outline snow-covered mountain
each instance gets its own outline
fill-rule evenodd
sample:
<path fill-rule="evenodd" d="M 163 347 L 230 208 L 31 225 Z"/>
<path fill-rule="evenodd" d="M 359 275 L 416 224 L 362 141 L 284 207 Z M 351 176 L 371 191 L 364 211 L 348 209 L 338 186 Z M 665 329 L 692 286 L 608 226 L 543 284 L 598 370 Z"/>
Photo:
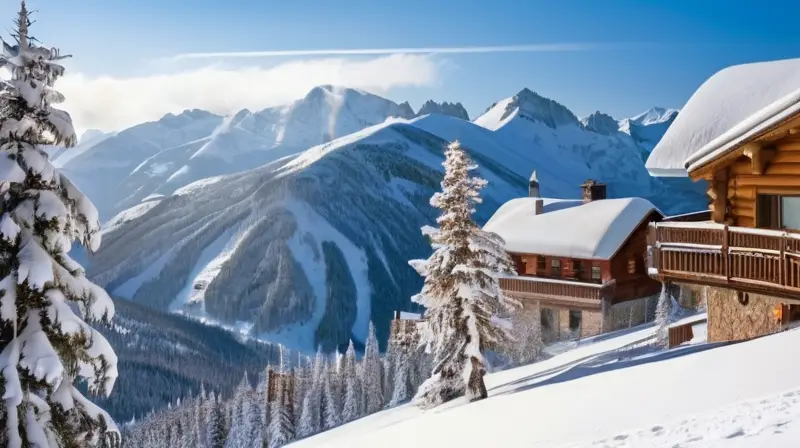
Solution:
<path fill-rule="evenodd" d="M 606 135 L 582 124 L 565 106 L 526 90 L 497 103 L 473 123 L 437 113 L 410 120 L 391 120 L 307 149 L 293 158 L 283 158 L 243 173 L 207 178 L 182 187 L 117 216 L 105 234 L 102 249 L 91 258 L 88 274 L 114 294 L 161 309 L 180 310 L 244 327 L 265 338 L 310 351 L 319 344 L 328 349 L 346 344 L 351 337 L 363 342 L 370 318 L 376 323 L 380 340 L 385 341 L 392 311 L 410 307 L 409 297 L 421 287 L 421 278 L 406 264 L 408 259 L 428 255 L 430 248 L 418 228 L 433 223 L 436 215 L 428 200 L 439 187 L 442 173 L 443 147 L 458 138 L 480 166 L 480 174 L 490 181 L 476 219 L 482 223 L 506 200 L 525 194 L 529 174 L 536 169 L 544 196 L 580 198 L 579 185 L 589 177 L 607 182 L 610 197 L 645 196 L 668 213 L 695 210 L 706 206 L 702 187 L 668 189 L 644 169 L 643 152 L 630 135 L 619 131 Z M 177 125 L 157 124 L 163 132 L 149 135 L 160 144 L 176 135 L 185 141 L 208 130 L 206 121 L 221 123 L 221 117 L 196 111 L 173 118 Z M 246 141 L 236 139 L 250 134 L 235 132 L 226 140 L 219 140 L 214 152 L 232 155 L 244 150 Z M 306 114 L 316 117 L 325 115 L 308 110 Z M 387 107 L 382 114 L 390 115 L 394 109 Z"/>
<path fill-rule="evenodd" d="M 190 110 L 177 115 L 169 114 L 157 121 L 141 124 L 95 142 L 80 150 L 73 149 L 58 156 L 59 165 L 97 205 L 102 219 L 106 219 L 146 199 L 168 195 L 191 182 L 212 176 L 238 172 L 253 168 L 384 121 L 390 117 L 410 118 L 414 115 L 392 101 L 358 90 L 324 85 L 311 90 L 304 98 L 286 106 L 275 107 L 256 112 L 243 110 L 232 116 L 224 117 L 200 110 Z"/>
<path fill-rule="evenodd" d="M 667 109 L 658 107 L 654 107 L 636 116 L 620 120 L 619 125 L 619 130 L 631 136 L 636 142 L 640 146 L 649 154 L 678 115 L 679 111 L 675 109 Z"/>
<path fill-rule="evenodd" d="M 415 116 L 419 116 L 431 114 L 437 114 L 449 116 L 469 121 L 469 114 L 461 103 L 452 103 L 446 102 L 438 103 L 432 100 L 427 100 L 421 107 Z"/>

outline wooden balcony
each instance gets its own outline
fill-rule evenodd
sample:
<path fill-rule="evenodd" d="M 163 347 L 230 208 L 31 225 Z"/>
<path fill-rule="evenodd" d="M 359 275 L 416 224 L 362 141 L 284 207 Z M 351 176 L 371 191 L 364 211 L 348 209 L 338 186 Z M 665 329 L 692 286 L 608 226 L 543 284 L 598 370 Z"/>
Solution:
<path fill-rule="evenodd" d="M 508 294 L 521 300 L 538 300 L 544 305 L 577 309 L 595 310 L 600 309 L 602 298 L 608 296 L 614 286 L 614 282 L 603 284 L 553 279 L 529 276 L 500 277 L 500 286 Z"/>
<path fill-rule="evenodd" d="M 800 293 L 800 234 L 781 231 L 728 226 L 707 222 L 664 222 L 651 224 L 648 237 L 648 271 L 651 276 L 661 281 L 675 281 L 725 287 L 742 291 L 796 299 Z"/>

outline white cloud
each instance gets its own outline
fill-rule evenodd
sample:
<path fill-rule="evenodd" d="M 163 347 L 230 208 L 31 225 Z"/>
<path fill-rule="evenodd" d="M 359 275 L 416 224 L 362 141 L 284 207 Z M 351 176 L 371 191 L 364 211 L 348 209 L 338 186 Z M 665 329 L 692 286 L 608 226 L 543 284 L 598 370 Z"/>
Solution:
<path fill-rule="evenodd" d="M 253 110 L 287 103 L 303 96 L 316 85 L 331 84 L 359 88 L 379 94 L 397 87 L 417 87 L 435 85 L 439 80 L 442 66 L 439 61 L 428 55 L 394 54 L 370 59 L 318 59 L 287 62 L 271 67 L 225 68 L 214 66 L 176 73 L 127 78 L 95 77 L 67 73 L 56 85 L 68 100 L 61 106 L 69 112 L 78 131 L 94 128 L 106 131 L 119 130 L 145 121 L 156 120 L 168 112 L 177 113 L 186 109 L 199 108 L 222 114 L 232 113 L 246 107 Z"/>
<path fill-rule="evenodd" d="M 396 54 L 458 54 L 481 53 L 528 52 L 548 52 L 585 51 L 598 48 L 599 44 L 583 43 L 552 43 L 550 44 L 534 44 L 491 46 L 430 47 L 380 48 L 344 49 L 279 50 L 210 52 L 188 53 L 179 54 L 167 59 L 169 60 L 223 58 L 255 58 L 293 56 L 379 55 Z"/>

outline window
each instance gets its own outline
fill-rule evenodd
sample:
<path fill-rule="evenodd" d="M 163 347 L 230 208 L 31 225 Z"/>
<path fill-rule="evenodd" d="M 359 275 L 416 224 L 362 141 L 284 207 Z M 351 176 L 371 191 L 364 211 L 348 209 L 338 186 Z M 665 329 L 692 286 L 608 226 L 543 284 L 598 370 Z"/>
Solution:
<path fill-rule="evenodd" d="M 569 327 L 571 331 L 579 331 L 581 326 L 581 321 L 582 315 L 581 311 L 569 310 Z"/>
<path fill-rule="evenodd" d="M 555 310 L 548 308 L 541 308 L 541 313 L 540 320 L 543 333 L 550 333 L 554 331 L 557 327 L 557 314 Z"/>
<path fill-rule="evenodd" d="M 785 229 L 800 230 L 800 197 L 781 197 L 781 207 L 780 209 L 781 227 Z"/>
<path fill-rule="evenodd" d="M 551 275 L 554 276 L 560 276 L 561 274 L 561 260 L 557 259 L 551 259 Z"/>
<path fill-rule="evenodd" d="M 582 263 L 580 260 L 574 260 L 572 261 L 572 265 L 573 271 L 575 276 L 578 277 L 580 276 L 583 270 Z"/>
<path fill-rule="evenodd" d="M 756 225 L 760 228 L 800 230 L 800 196 L 758 195 L 756 206 L 757 210 Z"/>
<path fill-rule="evenodd" d="M 538 271 L 543 273 L 546 269 L 546 260 L 544 256 L 538 256 L 537 259 L 537 269 Z"/>
<path fill-rule="evenodd" d="M 635 274 L 636 272 L 636 259 L 633 257 L 629 257 L 628 262 L 628 273 L 631 274 Z"/>
<path fill-rule="evenodd" d="M 591 271 L 591 276 L 592 280 L 596 281 L 600 281 L 601 279 L 601 270 L 600 266 L 592 266 Z"/>

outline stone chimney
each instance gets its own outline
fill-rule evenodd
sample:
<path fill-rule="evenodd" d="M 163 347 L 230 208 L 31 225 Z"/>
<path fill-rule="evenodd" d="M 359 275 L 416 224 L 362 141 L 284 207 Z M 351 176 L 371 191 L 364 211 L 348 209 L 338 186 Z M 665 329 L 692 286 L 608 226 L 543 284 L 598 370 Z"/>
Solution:
<path fill-rule="evenodd" d="M 585 203 L 590 202 L 597 200 L 601 200 L 606 199 L 606 184 L 598 182 L 592 179 L 588 179 L 585 183 L 581 185 L 583 193 L 583 200 Z"/>
<path fill-rule="evenodd" d="M 540 188 L 538 180 L 537 181 L 536 171 L 533 171 L 531 176 L 529 180 L 529 197 L 540 197 Z"/>

